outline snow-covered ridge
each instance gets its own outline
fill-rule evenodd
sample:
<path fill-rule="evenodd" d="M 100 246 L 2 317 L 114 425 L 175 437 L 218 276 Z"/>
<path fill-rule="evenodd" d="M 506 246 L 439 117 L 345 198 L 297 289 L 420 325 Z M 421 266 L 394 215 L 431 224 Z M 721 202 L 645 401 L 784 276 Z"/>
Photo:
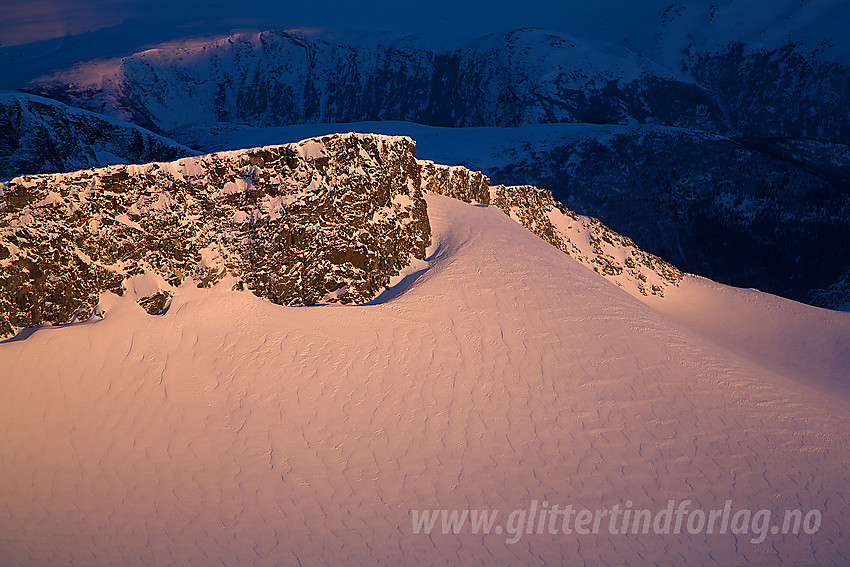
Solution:
<path fill-rule="evenodd" d="M 458 48 L 440 49 L 413 38 L 371 41 L 321 38 L 296 32 L 268 31 L 257 34 L 239 34 L 206 42 L 195 41 L 143 51 L 108 64 L 94 62 L 38 79 L 28 88 L 68 103 L 129 120 L 153 130 L 179 136 L 180 129 L 199 124 L 226 122 L 270 126 L 304 123 L 373 120 L 403 120 L 438 126 L 514 126 L 519 124 L 557 122 L 660 123 L 727 131 L 728 127 L 706 90 L 619 46 L 582 41 L 564 34 L 538 29 L 523 29 L 481 37 Z"/>
<path fill-rule="evenodd" d="M 507 186 L 503 185 L 489 186 L 489 180 L 484 174 L 459 166 L 438 165 L 430 161 L 420 160 L 422 171 L 422 187 L 471 204 L 489 204 L 496 207 L 534 234 L 634 295 L 638 296 L 657 295 L 663 297 L 665 288 L 678 285 L 684 275 L 678 268 L 658 257 L 639 249 L 631 239 L 616 233 L 595 218 L 579 215 L 556 201 L 550 191 L 529 185 Z"/>
<path fill-rule="evenodd" d="M 500 186 L 490 187 L 491 202 L 532 232 L 618 285 L 633 295 L 654 295 L 663 296 L 665 288 L 678 285 L 684 275 L 680 270 L 665 260 L 641 250 L 630 238 L 620 235 L 607 227 L 597 219 L 577 214 L 554 200 L 551 192 L 531 186 Z"/>
<path fill-rule="evenodd" d="M 493 204 L 540 237 L 634 294 L 663 294 L 664 287 L 677 284 L 682 274 L 664 261 L 638 250 L 629 239 L 619 236 L 594 219 L 579 216 L 555 202 L 550 192 L 530 187 L 489 187 L 488 178 L 479 172 L 416 160 L 415 143 L 410 138 L 346 133 L 312 139 L 293 144 L 224 152 L 167 163 L 110 167 L 63 174 L 18 177 L 0 185 L 0 291 L 0 334 L 8 335 L 21 328 L 46 323 L 63 323 L 92 316 L 101 293 L 131 290 L 145 309 L 154 315 L 166 308 L 174 287 L 189 279 L 204 288 L 231 277 L 233 286 L 284 305 L 308 305 L 320 302 L 356 303 L 371 300 L 416 258 L 422 260 L 430 240 L 430 226 L 422 191 L 432 191 L 470 203 Z"/>
<path fill-rule="evenodd" d="M 0 91 L 0 180 L 23 174 L 63 172 L 122 163 L 142 163 L 171 160 L 181 157 L 198 154 L 193 150 L 132 124 L 62 104 L 56 101 L 33 95 Z"/>
<path fill-rule="evenodd" d="M 155 284 L 139 301 L 154 314 L 166 307 L 171 288 L 190 278 L 204 288 L 230 276 L 236 288 L 248 287 L 252 292 L 279 304 L 348 303 L 373 299 L 414 258 L 423 258 L 430 239 L 430 227 L 420 187 L 414 144 L 410 139 L 350 134 L 309 140 L 296 144 L 186 158 L 174 162 L 112 167 L 62 174 L 18 177 L 0 187 L 0 336 L 40 323 L 63 323 L 91 316 L 103 291 L 123 294 L 129 277 L 143 276 Z"/>

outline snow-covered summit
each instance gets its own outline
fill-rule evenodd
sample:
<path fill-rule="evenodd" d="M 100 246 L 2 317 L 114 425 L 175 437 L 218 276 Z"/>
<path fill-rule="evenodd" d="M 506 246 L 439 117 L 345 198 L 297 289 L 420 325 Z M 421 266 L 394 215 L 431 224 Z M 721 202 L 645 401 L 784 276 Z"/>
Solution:
<path fill-rule="evenodd" d="M 1 556 L 9 567 L 87 563 L 93 567 L 160 564 L 309 565 L 563 565 L 578 562 L 602 565 L 844 565 L 850 522 L 848 511 L 850 448 L 846 371 L 850 317 L 760 294 L 705 284 L 694 296 L 690 280 L 657 302 L 677 307 L 663 315 L 533 235 L 499 211 L 430 193 L 424 195 L 432 228 L 429 260 L 379 301 L 365 306 L 321 305 L 309 308 L 279 306 L 223 284 L 207 290 L 181 285 L 165 315 L 151 318 L 130 297 L 103 296 L 104 317 L 86 324 L 38 330 L 27 339 L 0 344 L 0 471 Z M 621 534 L 604 521 L 598 534 L 526 532 L 516 544 L 506 543 L 511 511 L 528 514 L 533 502 L 593 510 L 665 510 L 671 499 L 707 514 L 731 500 L 732 512 L 768 510 L 780 528 L 785 510 L 820 511 L 817 533 L 780 534 L 743 532 L 687 532 Z M 492 533 L 436 528 L 431 535 L 413 532 L 412 510 L 499 510 Z M 846 370 L 833 391 L 822 388 L 821 369 L 842 370 Z"/>
<path fill-rule="evenodd" d="M 163 310 L 175 288 L 188 278 L 204 288 L 230 277 L 232 284 L 282 305 L 310 305 L 320 302 L 361 303 L 375 297 L 416 260 L 423 260 L 430 241 L 430 227 L 422 189 L 481 204 L 492 203 L 542 238 L 637 294 L 658 294 L 681 279 L 681 272 L 594 221 L 557 206 L 549 192 L 530 187 L 490 187 L 487 178 L 478 172 L 416 160 L 415 143 L 409 138 L 354 133 L 321 137 L 286 145 L 225 152 L 164 163 L 112 167 L 63 174 L 22 176 L 0 185 L 0 289 L 0 331 L 4 334 L 43 323 L 64 323 L 91 317 L 103 292 L 125 293 L 132 278 L 145 275 L 150 285 L 137 299 L 152 315 Z"/>

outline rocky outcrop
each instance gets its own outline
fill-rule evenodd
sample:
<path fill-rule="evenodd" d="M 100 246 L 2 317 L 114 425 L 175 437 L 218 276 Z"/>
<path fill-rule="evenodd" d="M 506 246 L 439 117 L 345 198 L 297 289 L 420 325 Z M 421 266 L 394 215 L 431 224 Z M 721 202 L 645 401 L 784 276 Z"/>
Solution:
<path fill-rule="evenodd" d="M 640 250 L 632 240 L 613 231 L 596 219 L 576 214 L 555 200 L 552 192 L 529 185 L 507 186 L 503 185 L 489 186 L 489 179 L 480 172 L 474 172 L 463 167 L 439 165 L 429 161 L 420 161 L 422 188 L 473 204 L 487 204 L 497 207 L 531 232 L 623 288 L 644 295 L 663 295 L 666 287 L 678 285 L 684 275 L 678 268 L 656 256 Z"/>
<path fill-rule="evenodd" d="M 498 208 L 516 220 L 530 231 L 552 245 L 563 249 L 564 242 L 553 225 L 549 215 L 558 206 L 551 192 L 530 185 L 510 186 L 499 185 L 490 188 L 490 203 Z M 563 212 L 569 212 L 564 207 Z"/>
<path fill-rule="evenodd" d="M 437 164 L 430 161 L 420 160 L 419 164 L 421 169 L 422 189 L 445 195 L 471 204 L 488 204 L 490 200 L 489 189 L 489 180 L 483 173 L 471 170 L 461 166 L 449 166 Z"/>
<path fill-rule="evenodd" d="M 210 286 L 228 277 L 235 286 L 283 305 L 309 305 L 319 302 L 355 303 L 373 299 L 412 258 L 423 258 L 430 241 L 430 229 L 413 142 L 409 139 L 350 134 L 313 139 L 291 145 L 215 154 L 141 166 L 119 166 L 62 174 L 19 177 L 0 186 L 0 337 L 40 323 L 63 323 L 90 317 L 102 292 L 123 293 L 127 278 L 148 273 L 162 279 L 162 290 L 142 299 L 143 306 L 149 313 L 161 312 L 167 303 L 169 288 L 190 279 L 198 286 Z"/>
<path fill-rule="evenodd" d="M 146 163 L 156 161 L 166 161 L 197 154 L 194 150 L 152 133 L 138 126 L 93 113 L 73 108 L 49 99 L 21 93 L 0 93 L 0 180 L 24 174 L 64 172 L 122 163 Z"/>

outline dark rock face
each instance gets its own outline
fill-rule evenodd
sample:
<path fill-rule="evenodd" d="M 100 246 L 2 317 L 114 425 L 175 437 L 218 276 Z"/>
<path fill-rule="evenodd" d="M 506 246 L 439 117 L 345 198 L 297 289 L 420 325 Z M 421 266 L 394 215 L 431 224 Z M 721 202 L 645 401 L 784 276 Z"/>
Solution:
<path fill-rule="evenodd" d="M 850 264 L 850 152 L 845 144 L 789 139 L 733 139 L 683 131 L 635 129 L 602 139 L 584 138 L 554 142 L 540 146 L 508 166 L 485 170 L 497 183 L 530 183 L 552 190 L 556 198 L 575 211 L 590 211 L 617 232 L 630 235 L 643 249 L 667 259 L 688 272 L 700 274 L 730 285 L 751 287 L 804 302 L 814 302 L 819 292 L 839 279 Z"/>
<path fill-rule="evenodd" d="M 373 299 L 412 258 L 424 258 L 431 234 L 412 140 L 377 136 L 342 135 L 309 140 L 291 145 L 216 154 L 169 163 L 138 166 L 120 166 L 63 174 L 21 177 L 0 186 L 0 336 L 7 336 L 17 329 L 45 323 L 63 323 L 91 316 L 101 292 L 123 293 L 125 278 L 150 272 L 174 286 L 191 277 L 200 286 L 209 286 L 229 276 L 235 285 L 282 305 L 309 305 L 319 302 L 355 303 Z M 161 312 L 168 302 L 167 290 L 141 300 L 149 314 Z"/>
<path fill-rule="evenodd" d="M 707 92 L 694 83 L 684 81 L 624 49 L 616 53 L 602 53 L 568 37 L 541 30 L 522 30 L 483 37 L 464 47 L 440 52 L 414 40 L 403 40 L 389 44 L 339 44 L 286 32 L 264 32 L 258 35 L 240 35 L 194 47 L 147 51 L 125 58 L 110 80 L 88 85 L 72 80 L 68 83 L 46 79 L 33 86 L 33 91 L 85 108 L 130 120 L 160 133 L 169 133 L 194 123 L 230 122 L 262 126 L 323 122 L 332 123 L 377 120 L 401 120 L 436 126 L 516 126 L 533 122 L 660 123 L 728 131 L 722 114 Z"/>
<path fill-rule="evenodd" d="M 488 204 L 490 200 L 489 187 L 489 180 L 483 173 L 458 166 L 445 166 L 428 161 L 420 160 L 422 184 L 422 189 L 445 195 L 471 204 Z"/>
<path fill-rule="evenodd" d="M 22 174 L 62 172 L 122 163 L 142 163 L 171 160 L 198 153 L 186 147 L 158 136 L 137 126 L 69 107 L 57 102 L 21 93 L 0 94 L 0 180 Z"/>
<path fill-rule="evenodd" d="M 739 44 L 732 45 L 726 50 L 714 53 L 693 52 L 689 49 L 684 52 L 682 66 L 701 84 L 713 93 L 718 104 L 723 110 L 734 130 L 741 135 L 751 137 L 775 137 L 812 138 L 850 143 L 850 114 L 847 110 L 847 102 L 850 98 L 850 69 L 836 62 L 824 61 L 805 53 L 792 42 L 778 49 L 768 50 L 762 49 L 750 50 Z"/>

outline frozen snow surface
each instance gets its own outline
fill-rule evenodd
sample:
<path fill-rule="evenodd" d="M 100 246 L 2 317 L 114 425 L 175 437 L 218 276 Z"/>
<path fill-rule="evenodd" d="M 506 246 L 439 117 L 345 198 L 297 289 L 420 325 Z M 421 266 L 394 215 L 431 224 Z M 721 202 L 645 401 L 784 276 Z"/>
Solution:
<path fill-rule="evenodd" d="M 4 566 L 80 565 L 846 565 L 849 557 L 850 386 L 847 381 L 850 316 L 688 278 L 663 299 L 634 297 L 522 228 L 499 210 L 427 194 L 433 243 L 428 255 L 392 292 L 365 306 L 280 307 L 223 283 L 211 290 L 182 285 L 164 315 L 150 316 L 133 301 L 148 283 L 134 282 L 123 298 L 106 294 L 91 322 L 38 330 L 26 339 L 0 344 L 0 557 Z M 770 535 L 759 545 L 745 535 L 610 535 L 528 535 L 510 546 L 503 535 L 412 534 L 410 509 L 527 509 L 533 499 L 596 509 L 632 501 L 635 508 L 664 509 L 669 499 L 692 500 L 691 508 L 720 508 L 731 498 L 737 508 L 821 510 L 824 521 L 815 535 Z"/>
<path fill-rule="evenodd" d="M 526 218 L 510 199 L 540 199 L 534 188 L 519 187 L 502 195 L 506 212 L 426 192 L 432 244 L 425 260 L 413 260 L 376 299 L 364 305 L 280 306 L 235 288 L 232 276 L 201 290 L 189 278 L 178 288 L 151 273 L 124 281 L 124 297 L 105 293 L 89 321 L 29 330 L 0 345 L 0 566 L 285 565 L 849 565 L 850 555 L 850 316 L 688 275 L 668 287 L 650 259 L 632 270 L 636 250 L 593 220 L 550 206 L 544 218 Z M 585 138 L 596 143 L 663 130 L 713 141 L 720 133 L 845 138 L 845 68 L 850 62 L 850 11 L 841 0 L 578 2 L 343 2 L 259 4 L 136 2 L 9 0 L 0 14 L 0 88 L 39 86 L 69 102 L 166 133 L 199 150 L 233 150 L 349 130 L 411 136 L 419 142 L 419 158 L 491 171 Z M 815 534 L 770 534 L 759 544 L 748 534 L 610 534 L 606 524 L 597 535 L 530 533 L 510 545 L 503 534 L 413 534 L 412 510 L 500 510 L 528 509 L 534 500 L 595 510 L 626 506 L 659 511 L 672 499 L 708 511 L 733 501 L 735 509 L 820 511 L 823 523 Z M 338 82 L 360 93 L 372 70 L 385 88 L 386 60 L 410 71 L 469 52 L 490 65 L 469 66 L 482 105 L 445 106 L 430 119 L 416 103 L 387 113 L 330 105 Z M 536 124 L 575 117 L 557 78 L 543 72 L 555 65 L 577 93 L 626 89 L 640 76 L 694 95 L 696 112 L 675 113 L 675 122 L 643 118 L 641 104 L 626 108 L 609 124 Z M 292 114 L 296 122 L 420 117 L 432 126 L 393 121 L 281 126 L 287 100 L 313 104 Z M 329 96 L 302 97 L 271 88 L 281 77 Z M 761 80 L 771 75 L 807 78 L 796 92 Z M 511 96 L 540 102 L 531 115 L 508 113 Z M 312 80 L 316 60 L 351 82 Z M 151 316 L 137 302 L 167 291 L 163 310 Z M 256 87 L 257 99 L 239 100 L 233 77 Z M 129 159 L 104 146 L 88 165 Z M 377 101 L 413 91 L 400 82 L 397 92 L 373 91 Z M 442 124 L 520 126 L 516 128 L 439 128 Z M 321 161 L 319 147 L 307 145 L 300 157 Z M 282 40 L 288 59 L 266 56 Z M 634 100 L 670 106 L 655 95 Z M 715 97 L 734 112 L 714 112 Z M 123 226 L 137 222 L 125 214 L 114 217 Z M 90 122 L 95 114 L 67 111 Z M 739 97 L 739 78 L 751 90 Z M 55 206 L 56 195 L 37 204 Z"/>

